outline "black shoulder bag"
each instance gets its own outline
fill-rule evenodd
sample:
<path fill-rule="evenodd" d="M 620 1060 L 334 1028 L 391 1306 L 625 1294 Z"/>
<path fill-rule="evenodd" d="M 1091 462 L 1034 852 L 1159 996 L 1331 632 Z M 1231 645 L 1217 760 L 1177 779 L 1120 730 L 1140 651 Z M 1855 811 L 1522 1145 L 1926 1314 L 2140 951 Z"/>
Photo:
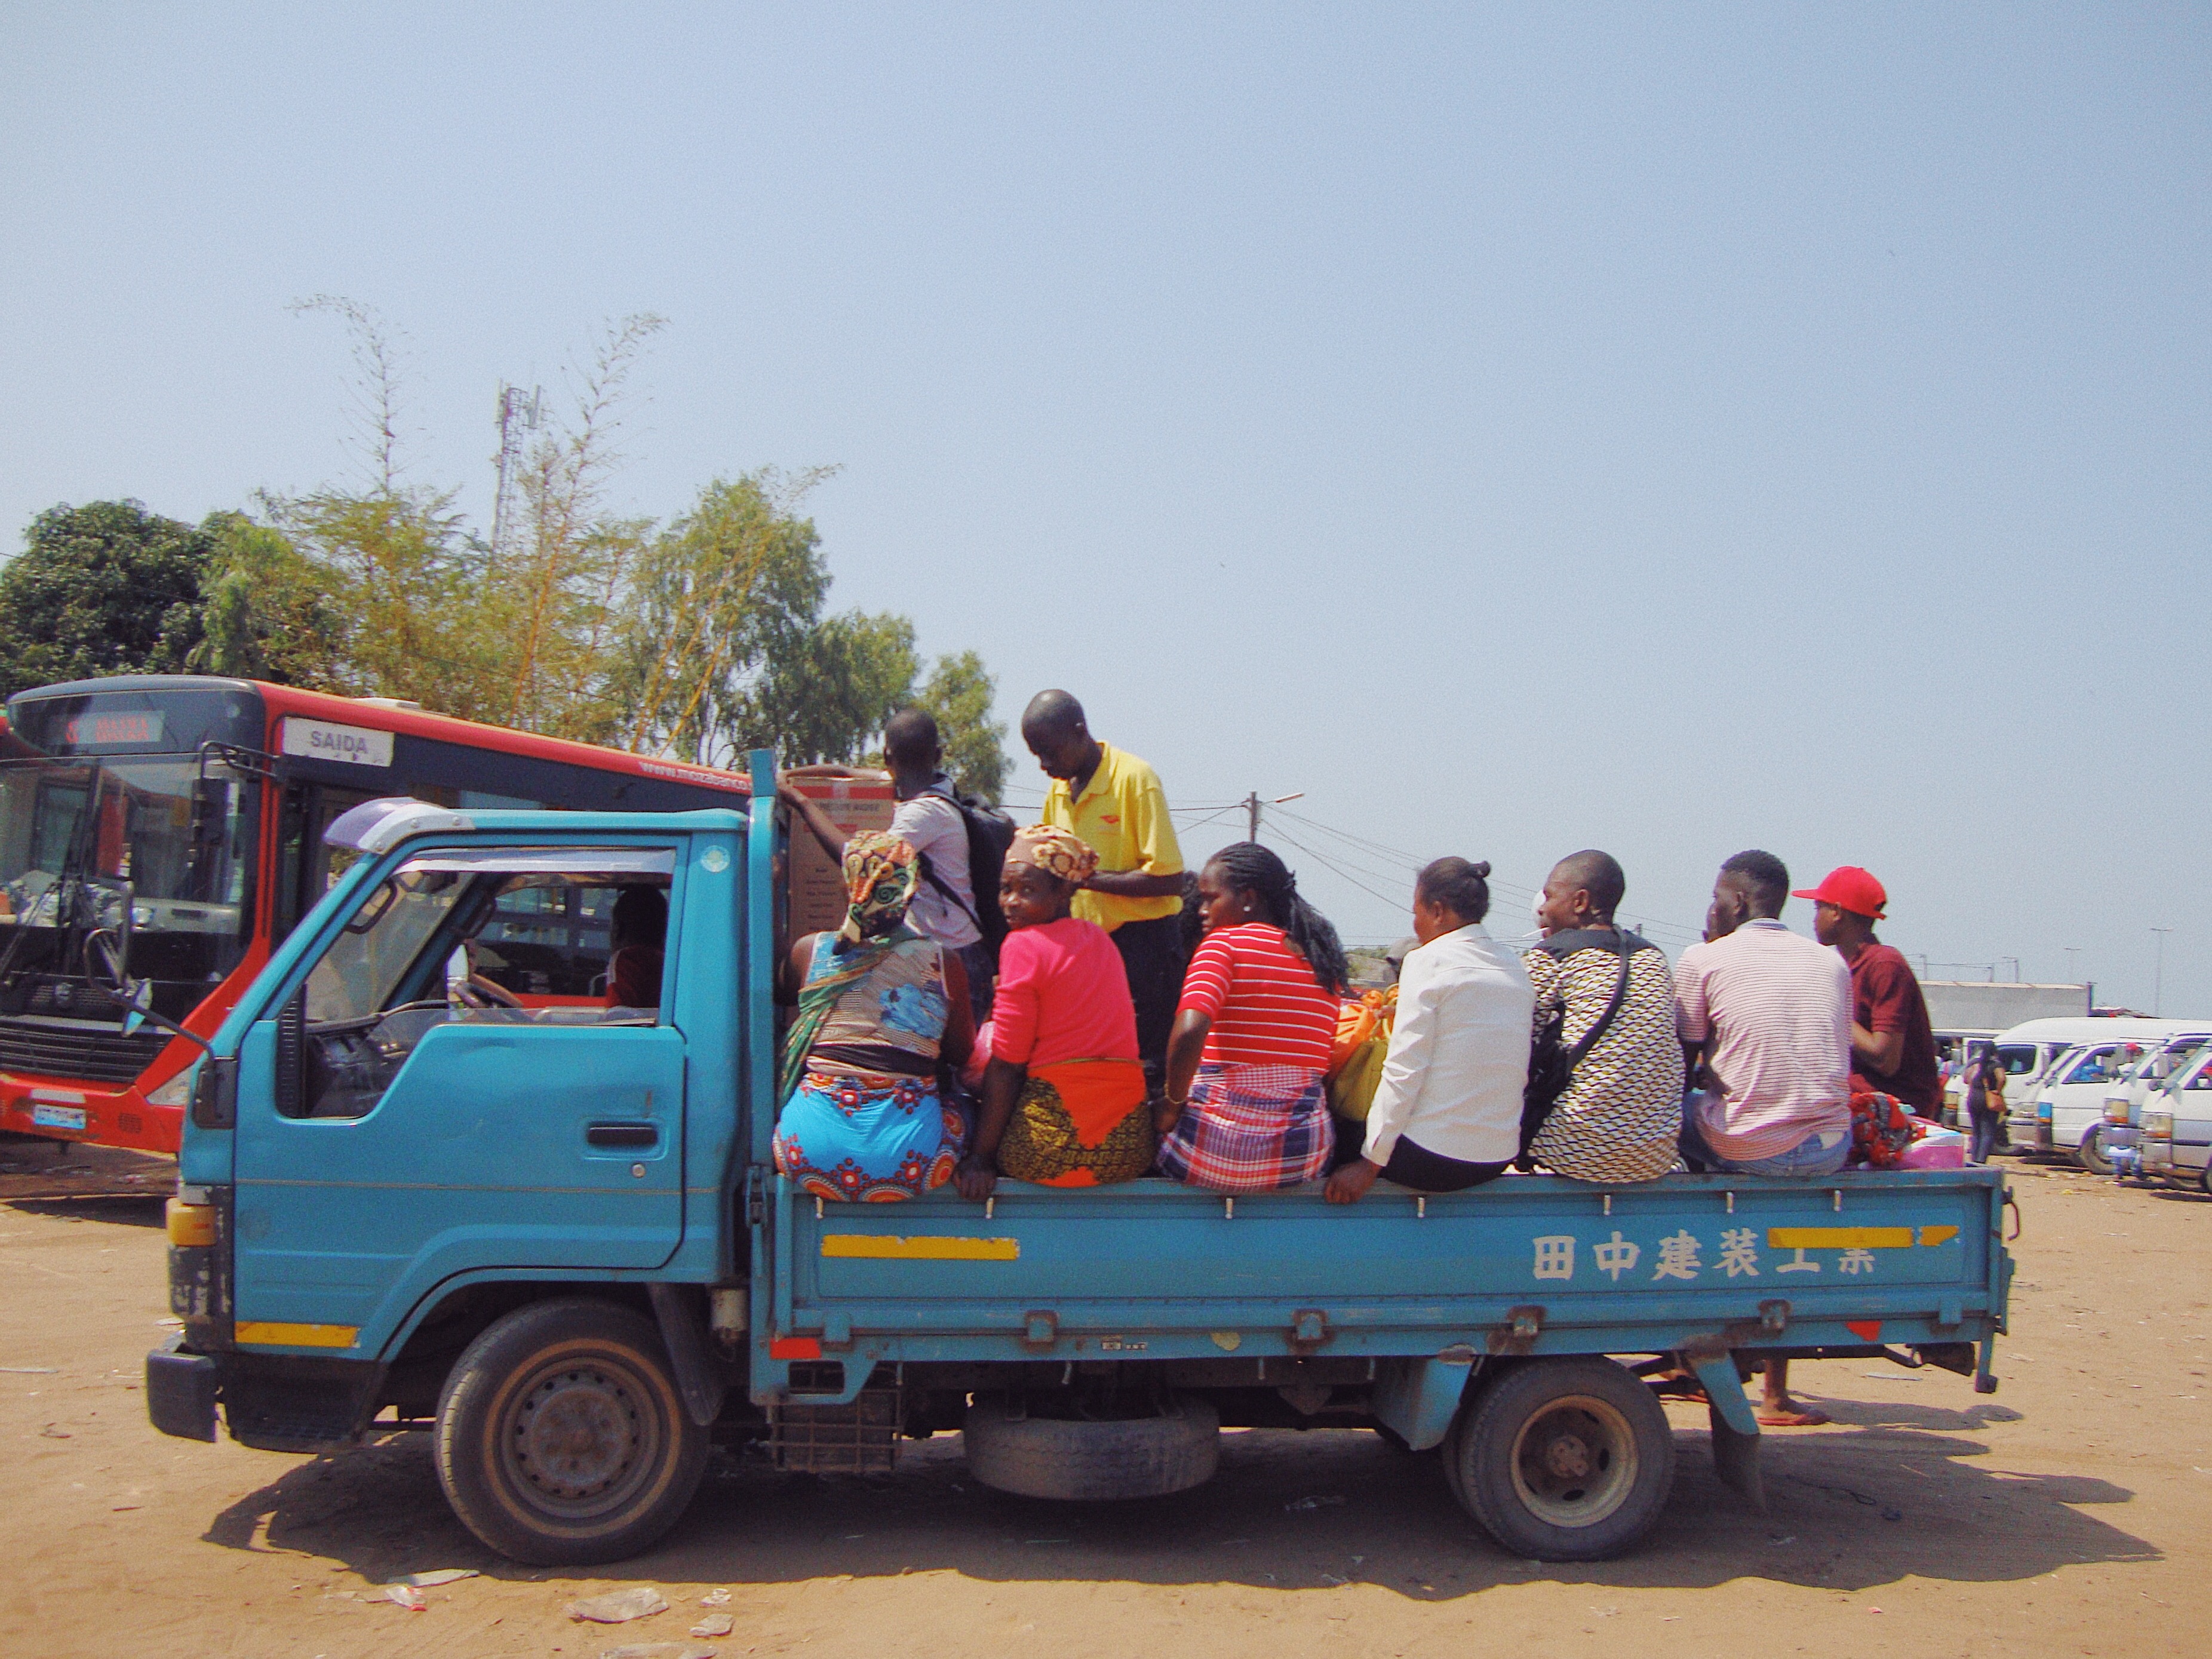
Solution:
<path fill-rule="evenodd" d="M 1643 943 L 1623 928 L 1613 930 L 1620 963 L 1611 999 L 1596 1021 L 1571 1048 L 1562 1045 L 1565 1013 L 1564 1003 L 1550 1011 L 1533 1036 L 1524 1097 L 1516 1167 L 1530 1169 L 1529 1147 L 1573 1079 L 1574 1070 L 1607 1031 L 1626 998 L 1633 951 Z M 1564 951 L 1557 950 L 1551 939 L 1535 947 L 1561 957 L 1587 946 L 1577 941 Z"/>

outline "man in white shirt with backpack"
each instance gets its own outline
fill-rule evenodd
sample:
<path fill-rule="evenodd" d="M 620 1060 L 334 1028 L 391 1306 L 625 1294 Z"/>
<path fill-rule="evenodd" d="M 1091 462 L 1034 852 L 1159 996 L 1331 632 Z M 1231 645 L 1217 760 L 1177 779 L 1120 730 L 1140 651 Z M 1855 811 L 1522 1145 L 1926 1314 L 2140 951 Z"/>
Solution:
<path fill-rule="evenodd" d="M 928 712 L 911 708 L 891 716 L 884 731 L 884 754 L 898 804 L 888 830 L 920 854 L 923 879 L 916 889 L 907 918 L 915 930 L 957 954 L 966 971 L 977 1023 L 989 1017 L 995 965 L 990 935 L 1003 936 L 994 887 L 978 904 L 971 873 L 971 847 L 968 818 L 942 770 L 942 744 L 938 726 Z M 817 803 L 787 783 L 779 783 L 778 798 L 797 813 L 831 858 L 842 863 L 846 838 Z"/>

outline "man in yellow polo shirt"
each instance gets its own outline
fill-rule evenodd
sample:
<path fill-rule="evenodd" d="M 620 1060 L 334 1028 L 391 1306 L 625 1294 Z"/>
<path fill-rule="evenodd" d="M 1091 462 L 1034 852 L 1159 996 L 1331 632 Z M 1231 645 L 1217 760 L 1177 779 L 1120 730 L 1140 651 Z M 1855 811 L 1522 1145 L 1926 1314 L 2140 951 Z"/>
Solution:
<path fill-rule="evenodd" d="M 1148 1080 L 1157 1094 L 1163 1083 L 1166 1045 L 1182 985 L 1184 965 L 1178 917 L 1184 867 L 1163 789 L 1153 769 L 1143 760 L 1093 738 L 1079 702 L 1065 690 L 1049 690 L 1033 697 L 1021 720 L 1024 740 L 1051 781 L 1042 811 L 1042 823 L 1071 831 L 1099 854 L 1099 866 L 1073 900 L 1073 914 L 1107 929 L 1121 952 L 1134 1006 L 1139 1050 Z"/>

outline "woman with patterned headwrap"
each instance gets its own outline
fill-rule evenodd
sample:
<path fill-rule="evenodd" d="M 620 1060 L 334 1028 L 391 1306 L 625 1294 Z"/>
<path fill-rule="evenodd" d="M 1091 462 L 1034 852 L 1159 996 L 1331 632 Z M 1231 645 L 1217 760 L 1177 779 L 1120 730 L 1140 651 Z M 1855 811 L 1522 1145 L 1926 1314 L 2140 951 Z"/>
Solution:
<path fill-rule="evenodd" d="M 896 836 L 870 832 L 850 838 L 843 856 L 849 908 L 842 928 L 796 939 L 786 964 L 787 985 L 796 985 L 799 1012 L 787 1039 L 778 1096 L 783 1103 L 773 1145 L 777 1170 L 818 1198 L 887 1202 L 917 1195 L 950 1179 L 967 1128 L 959 1111 L 939 1100 L 939 1065 L 964 1062 L 974 1039 L 968 989 L 958 957 L 908 927 L 905 917 L 920 876 L 915 851 Z"/>
<path fill-rule="evenodd" d="M 1120 952 L 1103 927 L 1070 914 L 1072 897 L 1098 864 L 1096 852 L 1066 830 L 1040 825 L 1018 831 L 1005 859 L 999 901 L 1010 930 L 1003 943 L 975 1141 L 956 1175 L 963 1196 L 977 1200 L 991 1194 L 998 1176 L 1054 1186 L 1089 1186 L 1136 1179 L 1151 1168 L 1154 1145 L 1132 999 Z"/>

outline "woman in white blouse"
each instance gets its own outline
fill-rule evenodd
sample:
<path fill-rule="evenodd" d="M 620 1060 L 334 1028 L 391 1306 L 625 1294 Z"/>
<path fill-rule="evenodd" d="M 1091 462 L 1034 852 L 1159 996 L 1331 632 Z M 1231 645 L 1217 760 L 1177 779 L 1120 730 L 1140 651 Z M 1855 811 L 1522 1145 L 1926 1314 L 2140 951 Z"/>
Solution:
<path fill-rule="evenodd" d="M 1461 1191 L 1497 1178 L 1517 1155 L 1534 994 L 1518 952 L 1492 939 L 1482 923 L 1489 907 L 1488 863 L 1448 856 L 1425 866 L 1417 882 L 1412 915 L 1419 945 L 1402 963 L 1392 1037 L 1366 1124 L 1363 1156 L 1329 1176 L 1325 1194 L 1332 1203 L 1356 1203 L 1379 1177 L 1421 1192 Z"/>

